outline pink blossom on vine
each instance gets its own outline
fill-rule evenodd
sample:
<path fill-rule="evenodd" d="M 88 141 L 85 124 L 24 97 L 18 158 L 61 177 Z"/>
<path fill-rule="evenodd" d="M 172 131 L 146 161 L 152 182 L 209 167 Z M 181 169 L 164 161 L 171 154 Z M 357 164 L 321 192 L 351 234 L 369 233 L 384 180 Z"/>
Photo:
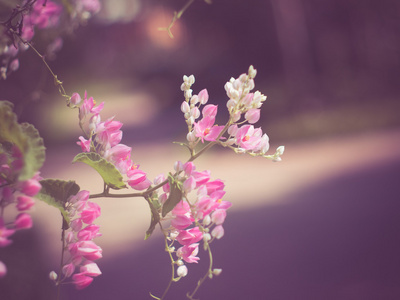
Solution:
<path fill-rule="evenodd" d="M 246 150 L 258 150 L 261 142 L 262 131 L 260 127 L 256 129 L 251 125 L 243 125 L 243 126 L 239 128 L 236 134 L 236 144 L 240 147 Z"/>
<path fill-rule="evenodd" d="M 97 265 L 94 261 L 102 257 L 102 249 L 92 240 L 101 235 L 99 232 L 99 226 L 93 224 L 94 220 L 99 217 L 101 212 L 100 208 L 96 203 L 89 201 L 89 191 L 83 190 L 68 198 L 67 212 L 71 220 L 69 230 L 65 235 L 64 243 L 70 255 L 69 260 L 65 262 L 62 269 L 62 273 L 65 278 L 72 277 L 72 281 L 75 285 L 77 289 L 82 289 L 86 287 L 93 281 L 93 277 L 100 275 L 101 273 Z M 73 274 L 78 267 L 80 273 Z"/>
<path fill-rule="evenodd" d="M 198 251 L 199 243 L 195 243 L 190 245 L 185 245 L 177 250 L 177 256 L 181 258 L 188 263 L 198 263 L 199 257 L 197 257 Z"/>
<path fill-rule="evenodd" d="M 93 280 L 93 278 L 84 274 L 85 273 L 77 273 L 76 275 L 75 273 L 72 277 L 73 282 L 78 290 L 84 289 L 85 288 L 91 284 Z"/>
<path fill-rule="evenodd" d="M 18 229 L 28 229 L 32 227 L 33 225 L 32 219 L 30 215 L 26 213 L 20 213 L 16 218 L 14 222 L 15 228 Z"/>
<path fill-rule="evenodd" d="M 203 119 L 196 123 L 194 123 L 194 130 L 195 136 L 201 138 L 201 140 L 204 144 L 204 140 L 209 141 L 215 141 L 224 128 L 224 126 L 220 126 L 214 125 L 215 121 L 215 118 L 211 116 L 205 116 L 207 117 L 203 117 Z"/>
<path fill-rule="evenodd" d="M 171 224 L 174 228 L 179 229 L 184 229 L 191 225 L 193 223 L 193 219 L 185 215 L 176 215 L 172 221 L 171 220 Z"/>
<path fill-rule="evenodd" d="M 100 206 L 97 204 L 93 202 L 88 202 L 84 210 L 81 212 L 80 217 L 83 222 L 87 224 L 92 224 L 94 220 L 100 216 L 101 215 Z"/>
<path fill-rule="evenodd" d="M 128 184 L 133 188 L 137 190 L 142 190 L 146 189 L 151 185 L 151 181 L 146 177 L 146 173 L 144 171 L 137 169 L 133 169 L 128 171 L 127 175 L 129 179 L 128 180 Z"/>
<path fill-rule="evenodd" d="M 31 197 L 23 195 L 17 197 L 17 204 L 16 206 L 19 211 L 29 210 L 35 203 L 35 200 Z"/>
<path fill-rule="evenodd" d="M 87 140 L 82 136 L 80 136 L 79 139 L 80 141 L 77 142 L 78 145 L 80 145 L 83 152 L 90 152 L 91 143 L 91 139 Z"/>
<path fill-rule="evenodd" d="M 199 227 L 195 227 L 187 230 L 180 230 L 178 235 L 176 238 L 177 241 L 182 245 L 189 245 L 195 243 L 196 243 L 202 239 L 203 238 L 203 234 L 200 230 Z"/>
<path fill-rule="evenodd" d="M 247 123 L 253 124 L 257 122 L 260 118 L 260 110 L 255 108 L 251 108 L 253 109 L 249 109 L 245 114 L 245 119 L 249 122 Z"/>
<path fill-rule="evenodd" d="M 58 24 L 61 12 L 62 12 L 62 7 L 59 5 L 49 0 L 37 0 L 33 8 L 29 15 L 25 18 L 24 23 L 25 26 L 36 26 L 41 29 L 51 27 L 53 27 Z"/>

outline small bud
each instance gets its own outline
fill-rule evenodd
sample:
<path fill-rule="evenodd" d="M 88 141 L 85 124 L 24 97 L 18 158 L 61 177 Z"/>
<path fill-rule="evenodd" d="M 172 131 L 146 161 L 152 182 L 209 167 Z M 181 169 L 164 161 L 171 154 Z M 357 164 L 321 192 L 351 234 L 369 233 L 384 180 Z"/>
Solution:
<path fill-rule="evenodd" d="M 177 275 L 180 277 L 184 277 L 188 274 L 188 270 L 186 266 L 184 265 L 182 265 L 178 267 L 177 270 Z"/>
<path fill-rule="evenodd" d="M 180 266 L 184 265 L 183 261 L 180 259 L 176 261 L 176 263 L 179 267 Z"/>
<path fill-rule="evenodd" d="M 203 221 L 203 225 L 206 226 L 210 224 L 211 223 L 211 219 L 210 215 L 206 215 L 208 216 L 204 217 Z"/>
<path fill-rule="evenodd" d="M 213 269 L 212 273 L 217 276 L 221 274 L 222 273 L 222 269 L 218 268 L 214 268 L 216 269 Z"/>
<path fill-rule="evenodd" d="M 55 271 L 51 271 L 49 274 L 49 279 L 53 281 L 56 281 L 58 277 L 57 273 Z"/>
<path fill-rule="evenodd" d="M 250 65 L 248 72 L 249 77 L 251 78 L 255 78 L 257 73 L 257 71 L 258 70 L 254 69 L 253 65 Z"/>
<path fill-rule="evenodd" d="M 189 104 L 185 101 L 183 101 L 181 105 L 181 111 L 186 114 L 187 113 L 189 113 L 190 109 L 190 108 Z"/>
<path fill-rule="evenodd" d="M 77 105 L 81 102 L 82 98 L 81 100 L 81 96 L 77 93 L 73 93 L 70 100 L 72 104 Z"/>
<path fill-rule="evenodd" d="M 224 235 L 224 227 L 223 229 L 222 225 L 218 225 L 212 230 L 211 235 L 217 239 L 221 239 Z"/>
<path fill-rule="evenodd" d="M 209 98 L 208 91 L 206 89 L 202 89 L 204 90 L 201 90 L 198 96 L 199 98 L 200 103 L 203 105 L 207 103 Z"/>

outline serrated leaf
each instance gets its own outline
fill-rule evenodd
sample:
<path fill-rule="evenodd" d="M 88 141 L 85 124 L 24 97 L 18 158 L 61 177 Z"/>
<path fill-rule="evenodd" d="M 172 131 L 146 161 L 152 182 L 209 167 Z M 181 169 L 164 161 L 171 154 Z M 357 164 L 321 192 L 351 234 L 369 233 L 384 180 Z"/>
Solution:
<path fill-rule="evenodd" d="M 65 220 L 69 225 L 69 218 L 67 213 L 65 210 L 65 204 L 71 195 L 75 195 L 79 192 L 80 188 L 74 181 L 67 181 L 55 179 L 47 179 L 39 181 L 42 187 L 38 195 L 34 197 L 46 203 L 59 209 Z"/>
<path fill-rule="evenodd" d="M 182 199 L 183 192 L 182 191 L 180 182 L 175 180 L 171 174 L 170 173 L 168 178 L 170 187 L 170 192 L 168 198 L 165 202 L 162 208 L 162 216 L 164 217 L 171 211 L 175 208 L 175 207 Z"/>
<path fill-rule="evenodd" d="M 24 164 L 19 176 L 19 180 L 26 180 L 32 177 L 41 167 L 45 159 L 45 149 L 42 138 L 40 137 L 39 133 L 33 125 L 27 123 L 19 124 L 17 120 L 17 117 L 13 111 L 13 103 L 6 101 L 0 101 L 0 143 L 7 144 L 9 143 L 16 146 L 21 152 L 23 158 Z"/>
<path fill-rule="evenodd" d="M 32 124 L 26 123 L 22 123 L 21 128 L 23 132 L 27 137 L 28 146 L 24 154 L 25 165 L 20 175 L 20 180 L 26 180 L 32 177 L 42 166 L 45 160 L 45 149 L 43 140 L 40 136 L 38 131 Z"/>
<path fill-rule="evenodd" d="M 113 189 L 119 189 L 126 188 L 122 175 L 114 165 L 102 157 L 98 153 L 92 152 L 87 153 L 81 153 L 75 156 L 72 162 L 82 162 L 90 166 L 96 170 L 100 175 L 103 179 L 106 184 Z"/>

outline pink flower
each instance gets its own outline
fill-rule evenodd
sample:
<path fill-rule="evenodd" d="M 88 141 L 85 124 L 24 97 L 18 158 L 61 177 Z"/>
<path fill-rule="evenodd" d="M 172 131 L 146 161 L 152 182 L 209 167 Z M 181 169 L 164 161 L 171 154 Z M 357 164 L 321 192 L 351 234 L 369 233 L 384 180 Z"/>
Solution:
<path fill-rule="evenodd" d="M 27 210 L 31 208 L 35 203 L 34 199 L 30 197 L 22 195 L 17 197 L 17 204 L 16 206 L 19 211 Z"/>
<path fill-rule="evenodd" d="M 257 148 L 259 148 L 261 142 L 262 130 L 259 128 L 255 129 L 252 125 L 245 125 L 238 129 L 238 130 L 236 134 L 236 144 L 240 147 L 247 150 L 257 150 Z"/>
<path fill-rule="evenodd" d="M 181 230 L 176 238 L 177 241 L 182 245 L 189 245 L 197 242 L 201 240 L 203 236 L 202 232 L 200 231 L 198 227 L 196 227 L 186 230 Z"/>
<path fill-rule="evenodd" d="M 133 188 L 137 190 L 142 190 L 147 189 L 151 184 L 151 180 L 147 179 L 146 174 L 144 171 L 138 169 L 135 169 L 128 171 L 127 176 L 129 177 L 128 182 L 129 185 Z"/>
<path fill-rule="evenodd" d="M 178 215 L 171 221 L 171 225 L 177 229 L 179 229 L 181 230 L 186 228 L 192 224 L 193 220 L 187 216 L 185 215 Z"/>
<path fill-rule="evenodd" d="M 102 249 L 92 241 L 83 241 L 76 243 L 76 253 L 73 253 L 79 256 L 81 256 L 89 260 L 94 260 L 98 259 L 102 257 Z"/>
<path fill-rule="evenodd" d="M 215 105 L 209 104 L 204 107 L 202 111 L 203 117 L 203 118 L 206 117 L 214 118 L 215 119 L 217 113 L 218 107 L 219 106 Z"/>
<path fill-rule="evenodd" d="M 14 220 L 15 228 L 18 229 L 27 229 L 31 228 L 33 224 L 32 219 L 30 215 L 26 213 L 22 213 L 17 216 L 15 222 Z"/>
<path fill-rule="evenodd" d="M 183 184 L 183 189 L 185 193 L 190 193 L 194 188 L 195 190 L 196 184 L 196 182 L 193 176 L 191 176 L 185 180 Z"/>
<path fill-rule="evenodd" d="M 45 1 L 46 0 L 40 0 L 36 2 L 30 15 L 28 15 L 29 20 L 32 25 L 36 25 L 40 29 L 52 27 L 58 24 L 59 18 L 62 11 L 62 7 L 49 0 Z M 45 2 L 47 4 L 44 6 Z"/>
<path fill-rule="evenodd" d="M 247 123 L 253 124 L 257 122 L 260 118 L 260 109 L 249 109 L 245 114 L 245 119 L 249 122 Z"/>
<path fill-rule="evenodd" d="M 222 209 L 217 209 L 211 214 L 211 218 L 212 222 L 213 222 L 217 225 L 221 225 L 225 221 L 226 215 L 226 210 Z"/>
<path fill-rule="evenodd" d="M 80 267 L 80 270 L 81 274 L 84 274 L 88 276 L 96 277 L 102 274 L 97 264 L 91 261 L 86 261 L 85 264 Z"/>
<path fill-rule="evenodd" d="M 190 212 L 190 208 L 189 204 L 185 201 L 181 200 L 174 208 L 172 211 L 172 214 L 176 216 L 179 215 L 184 215 Z"/>
<path fill-rule="evenodd" d="M 77 142 L 78 145 L 80 145 L 83 152 L 90 152 L 91 140 L 92 139 L 87 140 L 82 136 L 80 136 L 79 139 L 80 141 Z"/>
<path fill-rule="evenodd" d="M 216 225 L 212 231 L 211 230 L 211 235 L 217 239 L 219 239 L 223 237 L 224 233 L 224 227 L 223 229 L 222 225 L 217 225 L 217 227 Z"/>
<path fill-rule="evenodd" d="M 97 225 L 91 224 L 86 227 L 78 232 L 77 235 L 78 239 L 81 241 L 87 240 L 91 240 L 101 235 L 99 232 L 99 226 Z"/>
<path fill-rule="evenodd" d="M 97 106 L 96 105 L 95 107 L 96 103 L 92 96 L 91 98 L 87 99 L 87 93 L 85 92 L 84 100 L 83 103 L 79 109 L 79 119 L 82 120 L 84 119 L 86 115 L 90 114 L 88 113 L 96 114 L 100 113 L 104 106 L 104 102 Z"/>
<path fill-rule="evenodd" d="M 117 169 L 123 174 L 126 174 L 128 170 L 132 165 L 132 162 L 130 158 L 131 156 L 131 147 L 129 147 L 123 144 L 117 144 L 108 150 L 104 153 L 104 157 L 109 161 L 114 164 Z"/>
<path fill-rule="evenodd" d="M 224 185 L 223 181 L 218 179 L 219 180 L 209 181 L 205 184 L 207 189 L 207 192 L 209 195 L 216 191 L 223 190 L 225 185 Z"/>
<path fill-rule="evenodd" d="M 177 255 L 187 262 L 188 263 L 197 263 L 200 258 L 198 257 L 197 256 L 198 252 L 198 248 L 199 244 L 197 243 L 196 243 L 189 245 L 185 245 L 177 250 Z"/>
<path fill-rule="evenodd" d="M 86 190 L 81 190 L 75 195 L 71 196 L 67 201 L 73 204 L 80 202 L 82 202 L 84 205 L 89 198 L 90 192 Z M 79 208 L 78 210 L 80 211 Z"/>
<path fill-rule="evenodd" d="M 198 172 L 196 171 L 192 172 L 192 176 L 195 178 L 196 182 L 196 188 L 204 184 L 208 181 L 209 181 L 210 177 L 210 171 L 206 170 L 207 171 Z"/>
<path fill-rule="evenodd" d="M 78 290 L 84 289 L 85 288 L 91 284 L 93 280 L 93 278 L 88 276 L 83 273 L 76 273 L 78 274 L 74 274 L 72 277 L 73 282 Z"/>
<path fill-rule="evenodd" d="M 21 182 L 20 187 L 20 191 L 25 194 L 29 196 L 34 196 L 40 191 L 41 187 L 41 186 L 38 180 L 34 179 L 31 179 Z"/>
<path fill-rule="evenodd" d="M 215 141 L 216 139 L 222 131 L 224 127 L 225 126 L 214 126 L 215 120 L 215 118 L 210 116 L 205 116 L 207 117 L 203 117 L 203 119 L 196 123 L 194 123 L 194 132 L 196 137 L 200 137 L 204 144 L 204 140 L 209 141 Z"/>
<path fill-rule="evenodd" d="M 122 123 L 118 121 L 113 121 L 114 117 L 113 117 L 111 118 L 110 118 L 104 122 L 99 123 L 96 127 L 95 134 L 96 132 L 96 141 L 104 145 L 110 145 L 108 146 L 113 147 L 115 146 L 121 141 L 122 137 L 122 131 L 119 129 L 121 128 L 123 124 Z"/>
<path fill-rule="evenodd" d="M 73 263 L 69 263 L 69 264 L 64 265 L 62 269 L 62 271 L 65 276 L 66 277 L 70 277 L 73 273 L 75 270 L 75 265 Z"/>
<path fill-rule="evenodd" d="M 73 93 L 70 100 L 72 104 L 77 105 L 81 102 L 82 98 L 81 100 L 81 96 L 77 93 Z"/>
<path fill-rule="evenodd" d="M 87 202 L 87 204 L 85 208 L 81 213 L 81 218 L 84 223 L 88 224 L 92 224 L 94 220 L 100 216 L 101 215 L 101 211 L 100 206 L 93 202 Z"/>

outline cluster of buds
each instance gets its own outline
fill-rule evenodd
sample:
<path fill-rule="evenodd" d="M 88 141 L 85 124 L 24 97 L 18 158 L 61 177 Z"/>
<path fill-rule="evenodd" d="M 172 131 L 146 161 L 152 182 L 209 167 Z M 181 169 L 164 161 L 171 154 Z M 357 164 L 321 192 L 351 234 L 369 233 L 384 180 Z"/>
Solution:
<path fill-rule="evenodd" d="M 192 162 L 188 162 L 184 164 L 179 161 L 175 163 L 175 169 L 176 173 L 174 181 L 176 186 L 181 192 L 182 198 L 178 203 L 164 218 L 164 220 L 170 220 L 170 226 L 167 230 L 166 236 L 170 242 L 167 250 L 176 254 L 177 260 L 173 262 L 177 265 L 177 273 L 179 277 L 186 276 L 188 271 L 185 263 L 196 263 L 201 259 L 197 256 L 199 249 L 199 242 L 203 241 L 204 250 L 209 250 L 209 245 L 213 240 L 222 238 L 224 234 L 223 224 L 226 217 L 226 210 L 231 206 L 231 202 L 221 200 L 225 194 L 224 187 L 224 183 L 220 180 L 211 180 L 209 170 L 198 172 Z M 164 193 L 160 195 L 159 200 L 163 206 L 171 191 L 170 182 L 163 187 Z M 156 179 L 156 183 L 160 181 L 164 180 L 163 175 Z M 176 251 L 175 249 L 174 242 L 178 242 L 180 246 Z"/>
<path fill-rule="evenodd" d="M 181 110 L 184 114 L 188 129 L 187 139 L 192 149 L 198 142 L 211 141 L 216 141 L 222 146 L 231 148 L 237 153 L 245 153 L 255 156 L 261 156 L 279 162 L 284 151 L 284 146 L 280 146 L 273 155 L 268 155 L 269 145 L 269 138 L 267 134 L 262 132 L 262 128 L 256 128 L 252 125 L 259 121 L 260 117 L 260 108 L 267 97 L 258 91 L 251 92 L 255 86 L 254 79 L 257 73 L 253 66 L 250 66 L 247 74 L 242 74 L 237 78 L 231 78 L 224 86 L 228 97 L 227 108 L 230 116 L 229 120 L 225 126 L 214 125 L 218 109 L 216 105 L 208 104 L 202 110 L 202 117 L 199 121 L 195 121 L 200 117 L 200 113 L 199 106 L 207 103 L 209 97 L 206 89 L 202 90 L 198 95 L 192 95 L 192 91 L 191 87 L 195 81 L 194 75 L 184 76 L 181 88 L 184 93 L 185 99 L 181 105 Z M 226 131 L 229 136 L 223 137 Z"/>
<path fill-rule="evenodd" d="M 20 151 L 15 145 L 9 151 L 0 153 L 0 247 L 5 247 L 11 244 L 13 242 L 8 238 L 19 230 L 31 228 L 33 226 L 31 217 L 27 211 L 31 209 L 35 202 L 33 197 L 37 195 L 41 188 L 39 181 L 41 179 L 38 174 L 34 175 L 31 179 L 22 181 L 18 180 L 19 173 L 23 166 L 22 155 Z M 5 208 L 10 205 L 15 205 L 18 213 L 14 220 L 10 222 L 6 222 L 3 217 Z M 6 275 L 7 269 L 4 263 L 0 261 L 0 278 Z"/>
<path fill-rule="evenodd" d="M 56 3 L 56 1 L 46 0 L 24 0 L 21 4 L 16 6 L 10 14 L 8 20 L 0 23 L 0 78 L 5 79 L 11 72 L 16 71 L 19 67 L 18 52 L 25 51 L 28 47 L 27 42 L 31 42 L 35 35 L 36 31 L 50 30 L 55 31 L 50 35 L 45 36 L 56 36 L 48 42 L 46 52 L 46 57 L 54 57 L 56 52 L 62 48 L 63 41 L 60 35 L 72 28 L 76 27 L 79 22 L 87 19 L 100 10 L 100 4 L 99 0 L 78 0 Z M 69 18 L 62 18 L 62 13 L 69 13 Z M 67 10 L 62 6 L 68 3 Z M 60 19 L 65 21 L 62 25 Z"/>
<path fill-rule="evenodd" d="M 61 279 L 53 270 L 50 274 L 50 278 L 60 283 L 72 276 L 72 281 L 75 285 L 77 289 L 82 289 L 88 286 L 93 281 L 93 277 L 96 277 L 102 273 L 94 261 L 102 257 L 102 249 L 92 240 L 101 235 L 99 232 L 99 226 L 93 224 L 94 220 L 100 216 L 100 208 L 96 203 L 88 201 L 90 192 L 83 190 L 68 199 L 66 206 L 66 211 L 70 220 L 68 232 L 64 236 L 64 243 L 65 249 L 69 252 L 70 256 L 69 260 L 63 265 L 62 272 L 63 277 Z M 78 267 L 80 272 L 73 274 Z"/>
<path fill-rule="evenodd" d="M 139 169 L 139 166 L 133 163 L 131 159 L 131 147 L 120 143 L 123 134 L 120 129 L 123 124 L 112 117 L 103 122 L 101 120 L 100 113 L 104 106 L 104 102 L 97 106 L 93 97 L 88 98 L 85 91 L 83 102 L 81 97 L 78 93 L 74 93 L 71 97 L 70 102 L 75 106 L 80 104 L 79 111 L 80 127 L 86 132 L 84 125 L 86 118 L 89 118 L 88 125 L 89 132 L 86 133 L 88 139 L 80 135 L 78 143 L 81 147 L 83 152 L 96 152 L 116 167 L 120 173 L 128 177 L 127 182 L 133 189 L 140 190 L 146 189 L 151 185 L 151 181 L 147 178 L 146 173 Z"/>

